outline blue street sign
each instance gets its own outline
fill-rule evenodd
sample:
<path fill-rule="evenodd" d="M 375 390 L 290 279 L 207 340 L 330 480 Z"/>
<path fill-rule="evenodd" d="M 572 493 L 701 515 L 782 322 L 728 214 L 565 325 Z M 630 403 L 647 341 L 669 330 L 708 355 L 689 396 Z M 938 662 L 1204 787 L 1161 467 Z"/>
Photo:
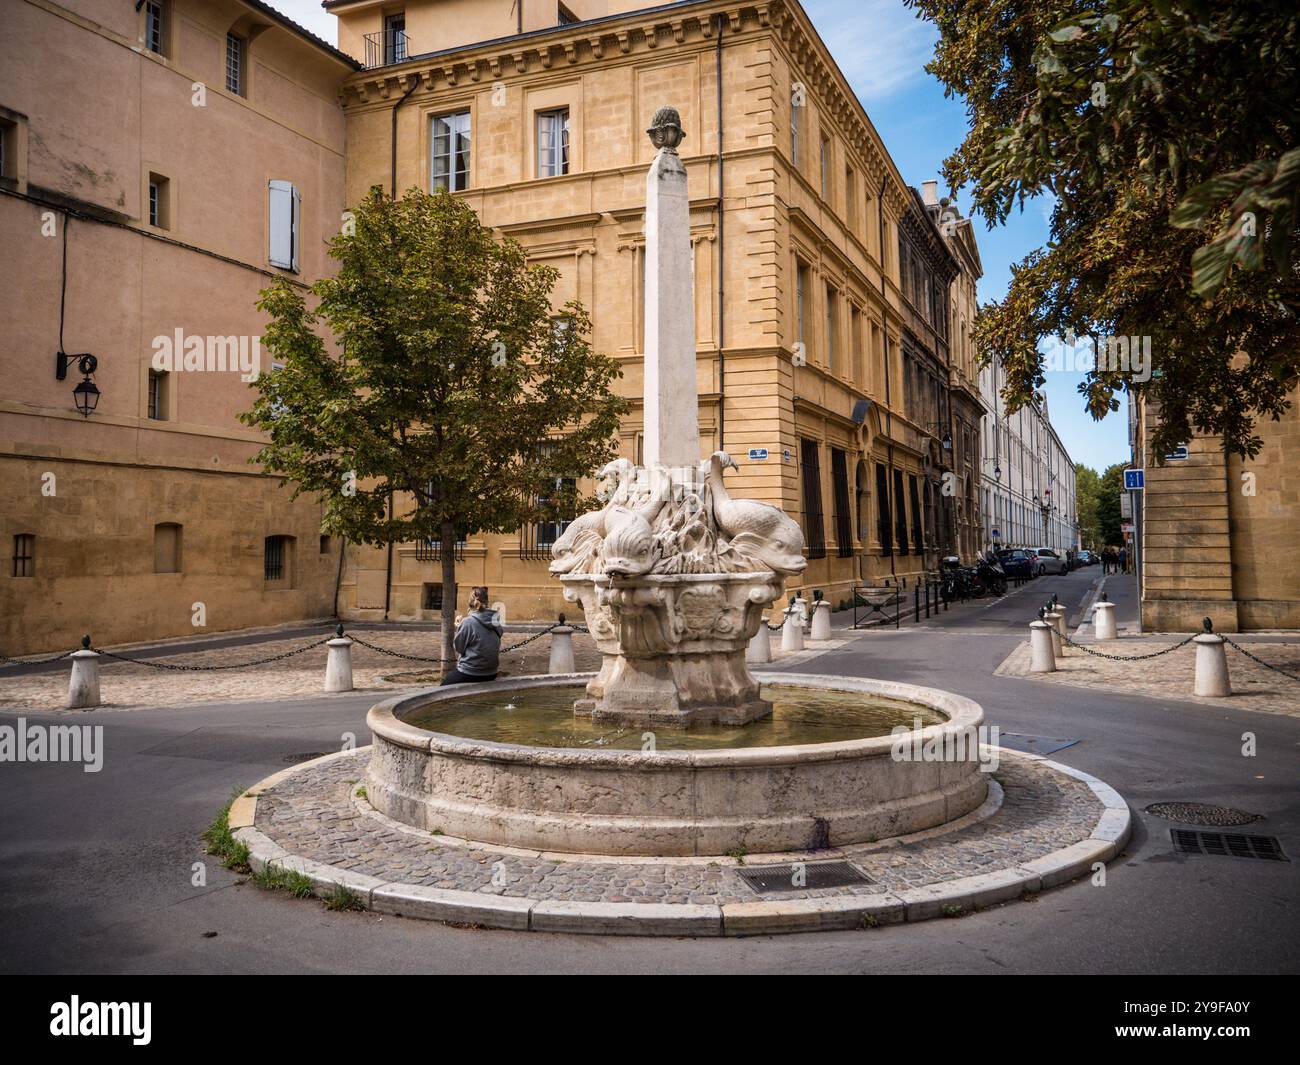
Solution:
<path fill-rule="evenodd" d="M 768 449 L 764 448 L 751 448 L 748 452 L 748 458 L 752 461 L 762 461 L 768 459 L 769 455 Z"/>
<path fill-rule="evenodd" d="M 1143 490 L 1145 486 L 1144 481 L 1144 469 L 1128 469 L 1124 471 L 1124 486 L 1126 490 Z"/>
<path fill-rule="evenodd" d="M 1165 455 L 1165 460 L 1176 460 L 1187 459 L 1189 455 L 1188 445 L 1181 445 Z"/>

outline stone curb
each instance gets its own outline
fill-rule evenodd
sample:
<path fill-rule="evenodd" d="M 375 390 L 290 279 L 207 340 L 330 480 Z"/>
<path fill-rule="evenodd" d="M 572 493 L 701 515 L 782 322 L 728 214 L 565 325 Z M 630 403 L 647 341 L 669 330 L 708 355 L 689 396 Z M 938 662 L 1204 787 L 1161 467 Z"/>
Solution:
<path fill-rule="evenodd" d="M 961 915 L 1064 884 L 1093 872 L 1096 864 L 1109 862 L 1122 851 L 1132 831 L 1130 807 L 1114 789 L 1092 775 L 1038 755 L 1004 751 L 1008 756 L 1027 758 L 1087 784 L 1104 809 L 1089 838 L 1024 864 L 926 886 L 868 896 L 785 900 L 759 900 L 720 905 L 617 903 L 538 900 L 385 881 L 290 854 L 254 826 L 257 796 L 299 769 L 352 752 L 339 752 L 274 774 L 245 791 L 230 808 L 232 833 L 249 847 L 251 867 L 258 873 L 270 863 L 307 874 L 318 896 L 326 895 L 338 884 L 356 893 L 364 908 L 377 913 L 520 931 L 647 936 L 708 936 L 772 934 L 851 929 Z"/>

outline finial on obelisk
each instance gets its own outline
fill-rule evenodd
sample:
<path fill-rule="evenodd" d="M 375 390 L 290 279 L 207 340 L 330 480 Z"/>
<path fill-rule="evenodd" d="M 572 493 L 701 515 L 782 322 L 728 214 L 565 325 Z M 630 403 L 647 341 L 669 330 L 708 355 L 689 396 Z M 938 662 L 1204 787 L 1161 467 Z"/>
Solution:
<path fill-rule="evenodd" d="M 679 113 L 674 107 L 661 107 L 656 112 L 649 127 L 646 132 L 655 148 L 675 152 L 677 147 L 685 139 L 685 132 L 682 128 Z"/>
<path fill-rule="evenodd" d="M 656 111 L 647 133 L 658 152 L 647 173 L 644 320 L 644 463 L 649 469 L 659 465 L 671 468 L 696 468 L 700 460 L 699 445 L 693 278 L 693 253 L 690 236 L 690 208 L 686 168 L 675 150 L 684 137 L 677 109 L 663 106 Z"/>

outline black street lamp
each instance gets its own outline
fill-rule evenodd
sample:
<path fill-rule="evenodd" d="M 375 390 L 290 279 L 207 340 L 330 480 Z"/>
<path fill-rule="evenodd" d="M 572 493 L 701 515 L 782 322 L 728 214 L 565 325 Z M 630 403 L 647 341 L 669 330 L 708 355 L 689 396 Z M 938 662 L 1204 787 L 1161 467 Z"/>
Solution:
<path fill-rule="evenodd" d="M 61 381 L 66 379 L 68 366 L 75 360 L 79 374 L 83 374 L 83 380 L 74 388 L 73 392 L 76 408 L 84 417 L 88 417 L 96 409 L 101 393 L 91 378 L 97 368 L 97 359 L 94 355 L 87 353 L 72 355 L 59 351 L 56 355 L 56 379 Z"/>

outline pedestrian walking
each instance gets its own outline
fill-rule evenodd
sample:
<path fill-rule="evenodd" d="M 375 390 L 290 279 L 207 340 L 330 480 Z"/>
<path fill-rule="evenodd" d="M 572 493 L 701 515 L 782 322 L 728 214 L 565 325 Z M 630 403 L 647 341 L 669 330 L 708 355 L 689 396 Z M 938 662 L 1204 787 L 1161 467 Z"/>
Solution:
<path fill-rule="evenodd" d="M 1127 547 L 1121 547 L 1118 554 L 1119 573 L 1128 573 L 1127 563 L 1128 557 Z"/>

